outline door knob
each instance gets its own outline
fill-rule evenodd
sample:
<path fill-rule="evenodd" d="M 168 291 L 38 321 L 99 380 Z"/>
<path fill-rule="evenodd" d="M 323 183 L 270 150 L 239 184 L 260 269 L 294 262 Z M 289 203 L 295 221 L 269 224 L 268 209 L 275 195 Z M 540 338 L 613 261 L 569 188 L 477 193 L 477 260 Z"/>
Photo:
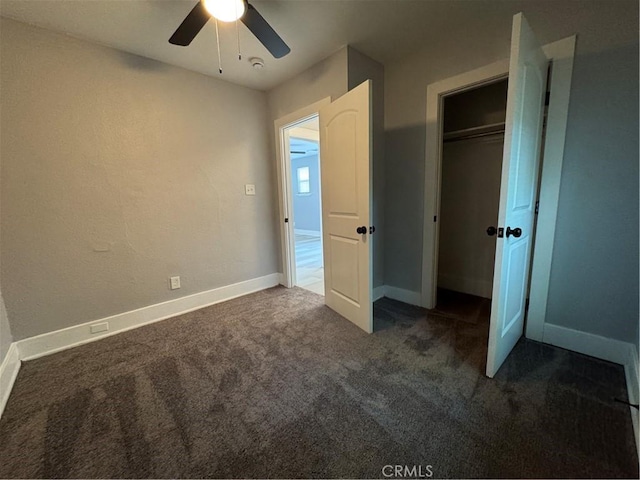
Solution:
<path fill-rule="evenodd" d="M 492 226 L 489 226 L 486 231 L 487 235 L 492 236 L 494 236 L 497 232 L 497 231 L 496 227 Z"/>
<path fill-rule="evenodd" d="M 521 228 L 518 228 L 512 229 L 509 227 L 507 227 L 506 232 L 506 234 L 507 238 L 512 235 L 517 238 L 518 238 L 522 235 L 522 231 Z"/>
<path fill-rule="evenodd" d="M 356 232 L 359 234 L 365 234 L 367 233 L 367 229 L 366 226 L 360 226 L 362 227 L 357 227 Z"/>

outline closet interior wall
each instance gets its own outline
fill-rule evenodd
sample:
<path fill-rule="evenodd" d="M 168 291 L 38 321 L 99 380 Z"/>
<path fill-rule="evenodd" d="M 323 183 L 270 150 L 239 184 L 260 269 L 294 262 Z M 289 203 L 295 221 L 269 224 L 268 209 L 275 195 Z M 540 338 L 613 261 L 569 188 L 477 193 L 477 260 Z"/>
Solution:
<path fill-rule="evenodd" d="M 507 80 L 505 80 L 445 98 L 444 107 L 444 124 L 440 205 L 440 228 L 438 270 L 438 287 L 491 299 L 496 237 L 487 235 L 487 227 L 497 225 L 506 107 Z"/>

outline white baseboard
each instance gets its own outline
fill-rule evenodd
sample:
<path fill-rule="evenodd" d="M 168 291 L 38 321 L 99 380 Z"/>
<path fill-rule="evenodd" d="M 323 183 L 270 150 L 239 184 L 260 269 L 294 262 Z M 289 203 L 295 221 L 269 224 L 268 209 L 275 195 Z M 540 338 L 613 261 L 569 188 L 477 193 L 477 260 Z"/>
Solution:
<path fill-rule="evenodd" d="M 321 231 L 308 230 L 300 229 L 294 229 L 294 234 L 315 237 L 321 237 Z"/>
<path fill-rule="evenodd" d="M 544 326 L 543 337 L 543 342 L 573 351 L 622 365 L 626 365 L 630 356 L 630 350 L 636 347 L 632 344 L 617 340 L 546 323 Z"/>
<path fill-rule="evenodd" d="M 634 344 L 549 324 L 545 324 L 543 332 L 543 342 L 597 358 L 619 364 L 624 366 L 629 403 L 637 404 L 640 397 L 639 388 L 639 382 L 638 351 Z M 640 444 L 638 419 L 638 410 L 630 406 L 632 421 L 639 461 L 640 459 Z"/>
<path fill-rule="evenodd" d="M 58 352 L 142 326 L 196 310 L 208 306 L 275 286 L 280 283 L 280 274 L 275 273 L 269 275 L 206 291 L 104 318 L 78 325 L 28 338 L 17 342 L 20 360 L 30 360 Z M 91 334 L 91 326 L 108 322 L 109 331 Z"/>
<path fill-rule="evenodd" d="M 632 345 L 625 368 L 625 374 L 627 386 L 629 403 L 638 404 L 640 399 L 640 394 L 639 377 L 640 373 L 639 364 L 639 351 Z M 633 407 L 629 407 L 630 409 L 636 444 L 638 457 L 640 462 L 640 437 L 639 410 Z"/>
<path fill-rule="evenodd" d="M 421 306 L 421 293 L 403 289 L 397 287 L 389 286 L 384 286 L 384 296 L 396 300 L 412 305 Z"/>
<path fill-rule="evenodd" d="M 0 417 L 2 416 L 19 370 L 21 364 L 19 356 L 19 350 L 15 341 L 10 346 L 10 347 L 5 357 L 0 365 Z"/>
<path fill-rule="evenodd" d="M 385 286 L 379 286 L 373 288 L 372 297 L 372 301 L 374 302 L 384 297 L 385 295 Z"/>

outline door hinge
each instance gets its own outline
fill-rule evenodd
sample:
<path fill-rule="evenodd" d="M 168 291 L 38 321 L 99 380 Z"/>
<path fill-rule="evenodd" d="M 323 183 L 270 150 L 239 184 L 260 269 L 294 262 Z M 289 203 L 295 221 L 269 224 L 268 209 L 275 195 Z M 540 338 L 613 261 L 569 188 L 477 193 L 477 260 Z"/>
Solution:
<path fill-rule="evenodd" d="M 285 223 L 288 223 L 289 221 L 288 217 L 287 219 L 286 217 L 284 220 Z"/>
<path fill-rule="evenodd" d="M 525 302 L 525 312 L 528 312 L 529 308 L 530 301 L 528 297 Z"/>
<path fill-rule="evenodd" d="M 434 222 L 437 222 L 437 216 L 434 216 L 433 219 Z"/>
<path fill-rule="evenodd" d="M 538 214 L 539 212 L 539 203 L 541 202 L 537 201 L 536 200 L 535 209 L 535 214 Z"/>

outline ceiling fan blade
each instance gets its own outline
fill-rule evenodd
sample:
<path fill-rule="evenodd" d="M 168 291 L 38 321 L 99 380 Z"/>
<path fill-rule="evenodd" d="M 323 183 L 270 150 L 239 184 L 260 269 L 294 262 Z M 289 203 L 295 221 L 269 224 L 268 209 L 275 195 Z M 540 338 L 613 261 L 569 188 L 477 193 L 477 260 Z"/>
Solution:
<path fill-rule="evenodd" d="M 289 53 L 290 49 L 282 39 L 252 5 L 247 2 L 247 10 L 241 20 L 247 27 L 275 58 L 281 58 Z"/>
<path fill-rule="evenodd" d="M 210 18 L 210 15 L 205 8 L 202 2 L 199 0 L 195 6 L 183 21 L 168 41 L 172 44 L 182 46 L 188 46 Z"/>

